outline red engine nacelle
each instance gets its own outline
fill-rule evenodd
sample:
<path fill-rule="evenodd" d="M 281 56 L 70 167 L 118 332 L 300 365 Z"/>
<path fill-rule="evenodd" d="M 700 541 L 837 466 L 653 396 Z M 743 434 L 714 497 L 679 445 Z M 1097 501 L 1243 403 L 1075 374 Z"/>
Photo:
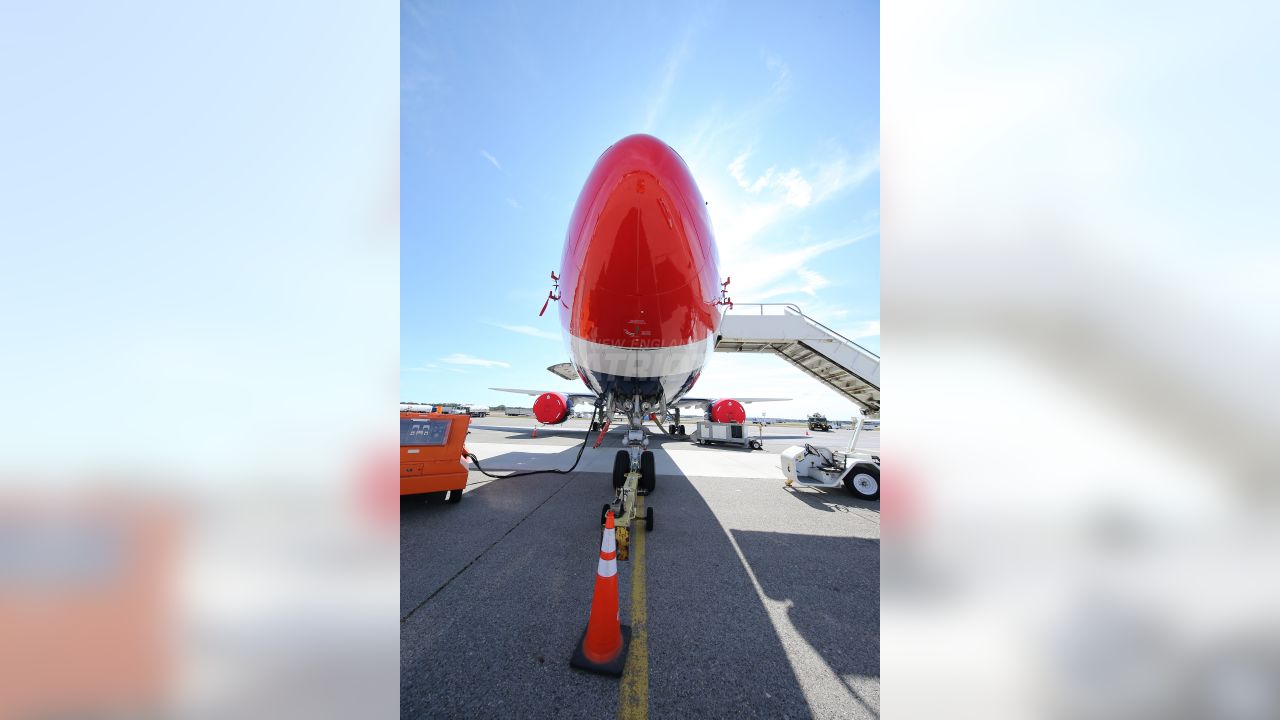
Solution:
<path fill-rule="evenodd" d="M 540 424 L 561 424 L 568 418 L 570 411 L 568 397 L 565 393 L 547 392 L 537 397 L 533 406 L 533 413 Z"/>
<path fill-rule="evenodd" d="M 741 403 L 732 399 L 722 399 L 714 402 L 710 405 L 709 412 L 710 418 L 713 422 L 722 423 L 743 423 L 746 419 L 745 409 Z"/>

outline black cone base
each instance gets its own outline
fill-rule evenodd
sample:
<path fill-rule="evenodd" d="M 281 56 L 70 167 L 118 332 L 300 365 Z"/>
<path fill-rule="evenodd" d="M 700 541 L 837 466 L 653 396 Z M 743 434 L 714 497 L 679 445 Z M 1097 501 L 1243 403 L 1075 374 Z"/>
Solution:
<path fill-rule="evenodd" d="M 571 667 L 598 674 L 620 677 L 622 675 L 628 653 L 631 636 L 631 627 L 626 625 L 621 625 L 622 643 L 622 649 L 613 660 L 602 664 L 595 663 L 587 658 L 582 650 L 586 635 L 585 629 L 579 641 L 576 645 L 571 660 Z"/>

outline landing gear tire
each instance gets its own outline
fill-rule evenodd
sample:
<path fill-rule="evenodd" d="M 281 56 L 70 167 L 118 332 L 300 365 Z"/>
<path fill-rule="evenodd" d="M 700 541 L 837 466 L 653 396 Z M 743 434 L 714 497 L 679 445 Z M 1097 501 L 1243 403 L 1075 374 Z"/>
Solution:
<path fill-rule="evenodd" d="M 844 480 L 846 486 L 855 497 L 865 500 L 877 500 L 880 494 L 879 477 L 879 468 L 872 464 L 858 464 Z"/>
<path fill-rule="evenodd" d="M 461 501 L 463 494 L 463 490 L 459 489 L 448 491 L 447 503 L 455 504 Z"/>
<path fill-rule="evenodd" d="M 675 436 L 677 435 L 677 426 L 673 424 L 669 424 L 667 428 L 668 435 Z"/>
<path fill-rule="evenodd" d="M 645 527 L 646 532 L 650 532 L 653 530 L 654 522 L 654 511 L 652 507 L 646 508 Z"/>
<path fill-rule="evenodd" d="M 618 450 L 616 454 L 613 469 L 612 483 L 615 490 L 621 488 L 625 481 L 625 475 L 630 469 L 630 458 L 628 452 L 624 450 Z"/>
<path fill-rule="evenodd" d="M 655 489 L 656 483 L 656 477 L 654 456 L 652 451 L 644 451 L 641 455 L 641 460 L 640 467 L 641 477 L 639 483 L 638 495 L 648 495 Z"/>
<path fill-rule="evenodd" d="M 595 432 L 599 430 L 599 423 L 597 422 L 592 422 L 590 425 L 590 432 Z"/>

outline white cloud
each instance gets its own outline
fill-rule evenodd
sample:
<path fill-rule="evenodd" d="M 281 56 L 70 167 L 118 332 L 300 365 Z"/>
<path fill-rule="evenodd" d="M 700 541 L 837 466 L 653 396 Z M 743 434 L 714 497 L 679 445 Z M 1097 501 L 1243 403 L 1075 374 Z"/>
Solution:
<path fill-rule="evenodd" d="M 782 251 L 774 251 L 756 247 L 747 252 L 735 253 L 732 264 L 725 264 L 721 270 L 733 278 L 730 295 L 745 302 L 758 301 L 790 293 L 801 292 L 814 297 L 815 291 L 831 283 L 827 277 L 810 269 L 809 264 L 824 254 L 875 235 L 876 229 L 869 229 L 853 235 L 823 242 L 805 244 Z"/>
<path fill-rule="evenodd" d="M 485 158 L 497 168 L 501 170 L 501 166 L 498 160 L 491 154 L 482 148 L 480 151 L 481 156 Z"/>
<path fill-rule="evenodd" d="M 778 176 L 775 181 L 776 185 L 786 190 L 785 202 L 797 207 L 807 207 L 811 202 L 813 193 L 811 185 L 803 178 L 798 170 L 793 168 L 788 172 Z"/>
<path fill-rule="evenodd" d="M 775 94 L 779 94 L 785 89 L 790 73 L 789 65 L 780 59 L 774 56 L 766 56 L 766 68 L 774 74 L 774 80 L 772 87 Z"/>
<path fill-rule="evenodd" d="M 782 161 L 752 168 L 752 160 L 764 155 L 752 147 L 739 119 L 725 119 L 713 112 L 690 131 L 688 160 L 706 201 L 720 255 L 720 275 L 733 277 L 729 296 L 742 303 L 780 301 L 798 302 L 822 322 L 849 325 L 847 309 L 824 302 L 835 287 L 846 288 L 851 281 L 842 267 L 829 261 L 828 253 L 868 238 L 874 242 L 879 232 L 879 215 L 872 197 L 864 204 L 851 192 L 865 183 L 876 181 L 880 157 L 878 144 L 867 145 L 860 153 L 851 153 L 834 139 L 818 147 L 819 155 L 777 158 Z M 781 79 L 787 71 L 780 60 L 766 56 L 765 62 Z M 846 223 L 835 238 L 830 235 L 831 217 L 843 216 Z"/>
<path fill-rule="evenodd" d="M 817 290 L 830 285 L 830 280 L 824 276 L 816 272 L 811 271 L 806 268 L 801 267 L 797 271 L 800 276 L 807 281 L 801 291 L 811 296 L 815 294 Z"/>
<path fill-rule="evenodd" d="M 752 194 L 758 194 L 767 189 L 783 192 L 782 201 L 789 205 L 801 208 L 807 207 L 811 203 L 813 195 L 812 187 L 797 168 L 793 168 L 783 173 L 778 173 L 775 167 L 770 167 L 761 175 L 753 180 L 748 179 L 745 172 L 745 164 L 750 155 L 749 151 L 739 155 L 729 164 L 728 169 L 731 175 L 740 187 Z"/>
<path fill-rule="evenodd" d="M 851 329 L 839 331 L 848 338 L 856 339 L 874 337 L 880 336 L 880 320 L 867 320 Z"/>
<path fill-rule="evenodd" d="M 773 171 L 772 167 L 760 178 L 753 182 L 748 180 L 745 175 L 745 167 L 746 161 L 750 156 L 750 152 L 748 151 L 740 154 L 731 161 L 727 168 L 730 174 L 734 179 L 738 185 L 749 192 L 757 193 L 767 185 L 768 179 Z"/>
<path fill-rule="evenodd" d="M 841 149 L 837 148 L 833 151 L 834 159 L 819 168 L 814 183 L 814 202 L 821 202 L 846 188 L 860 184 L 878 172 L 880 167 L 880 150 L 877 146 L 868 150 L 861 156 L 855 159 L 850 157 Z"/>
<path fill-rule="evenodd" d="M 863 213 L 864 230 L 844 237 L 822 242 L 811 242 L 806 231 L 768 243 L 757 240 L 776 227 L 800 227 L 797 221 L 805 212 L 872 177 L 879 169 L 879 147 L 869 148 L 862 156 L 855 158 L 833 142 L 824 153 L 825 160 L 805 172 L 796 166 L 781 172 L 773 165 L 756 176 L 748 171 L 751 149 L 741 152 L 728 163 L 727 172 L 733 184 L 716 183 L 714 176 L 702 185 L 724 262 L 720 270 L 733 278 L 733 296 L 744 301 L 761 301 L 798 293 L 814 298 L 818 291 L 838 280 L 835 269 L 823 266 L 820 274 L 813 263 L 821 255 L 854 242 L 875 236 L 878 231 L 878 214 Z"/>
<path fill-rule="evenodd" d="M 512 198 L 508 197 L 506 201 L 511 207 L 518 210 L 523 208 L 519 202 Z"/>
<path fill-rule="evenodd" d="M 831 281 L 823 275 L 802 266 L 795 269 L 795 273 L 804 283 L 796 285 L 777 285 L 757 295 L 753 295 L 751 299 L 763 301 L 783 295 L 794 295 L 798 293 L 802 293 L 814 298 L 818 290 L 829 285 Z"/>
<path fill-rule="evenodd" d="M 441 358 L 441 362 L 457 365 L 463 365 L 487 367 L 498 367 L 509 368 L 511 367 L 509 363 L 502 361 L 483 359 L 460 353 L 455 353 L 445 358 Z M 450 368 L 450 370 L 458 371 L 456 369 Z"/>
<path fill-rule="evenodd" d="M 745 164 L 751 153 L 745 152 L 735 158 L 728 166 L 730 174 L 741 188 L 756 196 L 766 190 L 782 191 L 782 201 L 789 205 L 802 208 L 810 204 L 812 197 L 812 186 L 795 167 L 783 173 L 778 173 L 776 167 L 769 167 L 761 176 L 750 180 L 745 173 Z"/>
<path fill-rule="evenodd" d="M 516 333 L 551 340 L 561 340 L 561 334 L 557 332 L 553 332 L 526 325 L 510 325 L 498 323 L 492 323 L 497 327 Z"/>
<path fill-rule="evenodd" d="M 652 132 L 657 119 L 665 109 L 671 92 L 680 70 L 688 53 L 694 29 L 690 26 L 683 35 L 679 43 L 668 57 L 664 70 L 664 74 L 656 94 L 649 104 L 649 113 L 643 126 L 644 132 Z"/>

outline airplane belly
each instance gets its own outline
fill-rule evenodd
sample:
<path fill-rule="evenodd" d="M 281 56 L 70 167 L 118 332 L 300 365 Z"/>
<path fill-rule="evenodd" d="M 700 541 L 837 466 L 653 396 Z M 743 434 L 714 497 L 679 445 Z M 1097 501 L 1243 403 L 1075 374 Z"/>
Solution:
<path fill-rule="evenodd" d="M 700 373 L 712 348 L 712 337 L 682 345 L 650 348 L 635 348 L 619 347 L 570 336 L 570 347 L 572 358 L 587 385 L 595 392 L 603 395 L 611 391 L 621 396 L 638 394 L 647 399 L 671 402 L 688 392 Z"/>

